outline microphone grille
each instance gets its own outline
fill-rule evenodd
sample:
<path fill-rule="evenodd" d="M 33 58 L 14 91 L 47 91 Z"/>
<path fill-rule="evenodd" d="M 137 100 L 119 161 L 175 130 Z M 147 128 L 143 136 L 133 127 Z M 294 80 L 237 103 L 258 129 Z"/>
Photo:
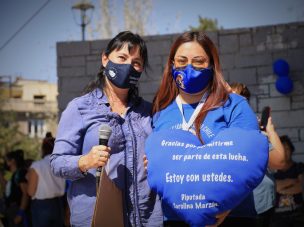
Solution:
<path fill-rule="evenodd" d="M 110 126 L 106 124 L 102 124 L 99 128 L 99 137 L 100 139 L 104 139 L 108 140 L 111 135 L 112 131 L 112 130 Z"/>

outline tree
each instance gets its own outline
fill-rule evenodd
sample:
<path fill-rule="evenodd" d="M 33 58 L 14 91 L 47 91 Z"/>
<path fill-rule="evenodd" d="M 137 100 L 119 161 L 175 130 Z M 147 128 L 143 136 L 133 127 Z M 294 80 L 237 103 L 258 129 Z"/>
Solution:
<path fill-rule="evenodd" d="M 189 27 L 191 31 L 216 31 L 222 29 L 222 27 L 219 27 L 218 24 L 217 19 L 212 19 L 206 18 L 199 16 L 199 25 L 196 27 L 189 26 L 191 27 Z"/>
<path fill-rule="evenodd" d="M 152 8 L 151 1 L 133 0 L 125 0 L 124 3 L 124 12 L 125 30 L 129 30 L 136 33 L 143 35 L 147 34 L 146 27 L 151 11 Z"/>
<path fill-rule="evenodd" d="M 30 138 L 26 135 L 22 134 L 19 130 L 19 126 L 17 122 L 17 113 L 13 111 L 5 111 L 0 108 L 0 157 L 1 159 L 10 151 L 17 149 L 23 149 L 25 153 L 25 158 L 32 159 L 37 159 L 40 153 L 40 140 L 32 138 Z M 3 97 L 3 91 L 4 90 L 0 89 L 0 106 L 2 107 L 5 103 L 5 97 Z"/>
<path fill-rule="evenodd" d="M 97 18 L 92 20 L 92 22 L 88 26 L 89 39 L 94 39 L 98 38 L 107 39 L 111 38 L 119 32 L 119 31 L 128 30 L 141 35 L 145 35 L 149 34 L 149 30 L 147 28 L 152 8 L 151 0 L 141 1 L 143 0 L 123 0 L 124 4 L 117 4 L 117 2 L 113 0 L 99 0 L 99 6 L 97 12 L 98 14 Z M 119 20 L 116 19 L 119 18 Z"/>
<path fill-rule="evenodd" d="M 32 138 L 30 138 L 26 135 L 22 134 L 19 130 L 19 126 L 16 120 L 16 113 L 12 111 L 0 111 L 0 157 L 3 158 L 7 152 L 17 149 L 23 149 L 25 153 L 25 158 L 34 159 L 38 159 L 40 152 L 40 140 Z"/>
<path fill-rule="evenodd" d="M 113 31 L 114 29 L 115 31 L 115 15 L 111 16 L 111 11 L 112 13 L 114 6 L 114 1 L 110 2 L 109 0 L 100 0 L 99 2 L 99 6 L 97 9 L 98 17 L 94 21 L 94 17 L 91 24 L 90 22 L 88 25 L 88 31 L 89 37 L 90 39 L 99 38 L 107 39 L 112 37 Z"/>

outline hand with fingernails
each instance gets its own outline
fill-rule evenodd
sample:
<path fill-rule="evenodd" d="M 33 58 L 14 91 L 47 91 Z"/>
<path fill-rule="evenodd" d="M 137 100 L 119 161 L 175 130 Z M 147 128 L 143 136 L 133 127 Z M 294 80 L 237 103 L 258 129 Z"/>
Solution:
<path fill-rule="evenodd" d="M 106 165 L 110 156 L 110 154 L 111 148 L 103 145 L 96 145 L 98 146 L 93 146 L 89 153 L 88 153 L 85 155 L 81 156 L 78 162 L 79 169 L 83 172 L 85 172 L 89 170 L 90 169 L 95 168 L 102 167 Z"/>

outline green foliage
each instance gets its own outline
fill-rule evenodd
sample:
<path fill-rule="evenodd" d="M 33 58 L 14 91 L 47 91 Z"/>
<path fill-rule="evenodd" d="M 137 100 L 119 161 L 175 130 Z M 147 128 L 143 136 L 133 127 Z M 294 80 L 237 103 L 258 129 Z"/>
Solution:
<path fill-rule="evenodd" d="M 222 29 L 222 27 L 219 27 L 217 20 L 218 19 L 214 19 L 204 18 L 200 16 L 199 17 L 199 25 L 196 27 L 194 27 L 190 26 L 190 30 L 193 31 L 216 31 Z"/>
<path fill-rule="evenodd" d="M 36 138 L 30 138 L 26 135 L 22 134 L 19 130 L 19 126 L 16 120 L 16 113 L 12 111 L 0 111 L 0 158 L 3 158 L 7 152 L 17 149 L 24 149 L 25 159 L 32 159 L 36 160 L 40 154 L 40 140 Z"/>

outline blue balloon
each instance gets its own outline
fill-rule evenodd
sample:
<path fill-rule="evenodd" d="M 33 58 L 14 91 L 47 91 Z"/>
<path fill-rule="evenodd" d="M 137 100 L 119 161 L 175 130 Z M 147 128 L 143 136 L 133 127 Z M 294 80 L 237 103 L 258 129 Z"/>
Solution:
<path fill-rule="evenodd" d="M 280 77 L 279 77 L 276 82 L 276 88 L 279 92 L 283 94 L 287 94 L 291 92 L 293 89 L 293 84 L 292 80 L 288 77 L 284 76 Z"/>
<path fill-rule="evenodd" d="M 229 128 L 222 131 L 208 144 L 202 145 L 196 136 L 189 132 L 181 130 L 161 130 L 157 132 L 153 132 L 146 141 L 145 150 L 149 161 L 148 168 L 148 181 L 151 188 L 159 194 L 162 200 L 165 215 L 169 215 L 176 220 L 183 220 L 188 223 L 191 227 L 210 225 L 215 223 L 215 215 L 234 208 L 260 183 L 264 176 L 267 167 L 268 157 L 268 145 L 267 138 L 257 130 L 246 130 L 238 128 Z"/>
<path fill-rule="evenodd" d="M 273 64 L 273 69 L 274 73 L 278 75 L 279 77 L 284 76 L 288 76 L 289 72 L 289 65 L 286 61 L 282 59 L 280 59 L 276 60 Z"/>

